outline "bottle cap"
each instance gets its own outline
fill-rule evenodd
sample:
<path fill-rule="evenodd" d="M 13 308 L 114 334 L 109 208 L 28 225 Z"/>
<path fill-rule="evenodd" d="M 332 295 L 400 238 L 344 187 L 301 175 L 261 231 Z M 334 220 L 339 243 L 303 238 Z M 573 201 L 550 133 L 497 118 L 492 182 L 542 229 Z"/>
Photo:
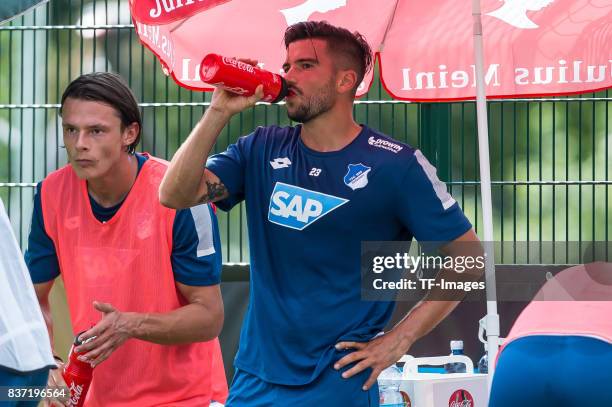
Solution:
<path fill-rule="evenodd" d="M 87 331 L 83 331 L 81 332 L 75 336 L 74 343 L 73 341 L 74 346 L 79 346 L 83 344 L 87 343 L 95 339 L 97 337 L 95 336 L 91 337 L 86 340 L 82 340 L 80 339 L 80 335 Z"/>
<path fill-rule="evenodd" d="M 279 76 L 281 83 L 281 88 L 276 98 L 269 103 L 277 103 L 285 98 L 288 94 L 288 85 L 286 81 L 283 77 Z"/>
<path fill-rule="evenodd" d="M 451 351 L 454 350 L 463 350 L 464 346 L 463 341 L 461 340 L 453 340 L 451 341 L 450 342 L 450 347 Z"/>

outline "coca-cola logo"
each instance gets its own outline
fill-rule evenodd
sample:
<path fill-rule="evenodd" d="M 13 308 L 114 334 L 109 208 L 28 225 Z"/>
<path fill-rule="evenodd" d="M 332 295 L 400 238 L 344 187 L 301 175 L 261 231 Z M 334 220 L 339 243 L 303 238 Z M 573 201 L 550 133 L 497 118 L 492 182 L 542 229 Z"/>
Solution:
<path fill-rule="evenodd" d="M 74 406 L 78 405 L 81 396 L 83 392 L 83 386 L 81 385 L 77 385 L 73 382 L 69 386 L 70 394 L 69 406 Z"/>
<path fill-rule="evenodd" d="M 467 390 L 463 389 L 459 389 L 454 391 L 449 399 L 449 407 L 475 407 L 474 400 L 471 394 Z"/>
<path fill-rule="evenodd" d="M 409 396 L 406 392 L 402 391 L 400 391 L 400 393 L 402 397 L 404 405 L 404 407 L 412 407 L 412 404 Z"/>
<path fill-rule="evenodd" d="M 222 60 L 224 64 L 232 66 L 250 73 L 254 73 L 254 69 L 253 66 L 235 59 L 226 57 L 222 57 Z"/>

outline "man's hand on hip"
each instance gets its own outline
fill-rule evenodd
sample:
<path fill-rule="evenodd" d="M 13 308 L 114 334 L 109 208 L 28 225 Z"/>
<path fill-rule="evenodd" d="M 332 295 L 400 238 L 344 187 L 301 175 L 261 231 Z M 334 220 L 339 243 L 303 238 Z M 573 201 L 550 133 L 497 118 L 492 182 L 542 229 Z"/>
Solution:
<path fill-rule="evenodd" d="M 408 350 L 411 345 L 396 332 L 391 331 L 383 335 L 378 336 L 368 342 L 340 342 L 336 344 L 336 349 L 340 350 L 347 349 L 354 349 L 356 350 L 340 359 L 333 367 L 338 370 L 351 363 L 356 363 L 351 368 L 342 373 L 342 377 L 347 379 L 359 373 L 368 368 L 372 368 L 372 373 L 364 384 L 363 390 L 368 390 L 376 381 L 379 375 L 383 370 L 399 360 Z"/>

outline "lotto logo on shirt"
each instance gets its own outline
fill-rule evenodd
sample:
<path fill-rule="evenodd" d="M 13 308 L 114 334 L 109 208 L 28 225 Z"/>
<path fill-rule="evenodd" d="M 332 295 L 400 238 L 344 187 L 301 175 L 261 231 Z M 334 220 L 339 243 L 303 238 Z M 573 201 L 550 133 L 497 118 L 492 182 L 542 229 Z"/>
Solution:
<path fill-rule="evenodd" d="M 298 230 L 302 230 L 317 220 L 344 204 L 348 202 L 348 200 L 330 195 L 306 189 L 283 183 L 277 182 L 271 195 L 268 216 L 269 221 L 278 225 Z"/>

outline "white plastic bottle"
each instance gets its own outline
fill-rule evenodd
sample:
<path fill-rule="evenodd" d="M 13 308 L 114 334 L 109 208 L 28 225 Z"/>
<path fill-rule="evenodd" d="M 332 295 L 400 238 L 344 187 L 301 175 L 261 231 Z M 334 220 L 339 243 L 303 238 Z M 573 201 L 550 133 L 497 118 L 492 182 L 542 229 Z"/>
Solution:
<path fill-rule="evenodd" d="M 465 363 L 455 362 L 451 363 L 444 364 L 445 373 L 466 373 L 466 367 Z M 451 340 L 450 343 L 451 355 L 464 355 L 464 345 L 462 340 Z"/>
<path fill-rule="evenodd" d="M 404 407 L 404 401 L 399 389 L 401 381 L 402 374 L 399 368 L 394 364 L 382 371 L 378 378 L 379 396 L 380 407 Z"/>

